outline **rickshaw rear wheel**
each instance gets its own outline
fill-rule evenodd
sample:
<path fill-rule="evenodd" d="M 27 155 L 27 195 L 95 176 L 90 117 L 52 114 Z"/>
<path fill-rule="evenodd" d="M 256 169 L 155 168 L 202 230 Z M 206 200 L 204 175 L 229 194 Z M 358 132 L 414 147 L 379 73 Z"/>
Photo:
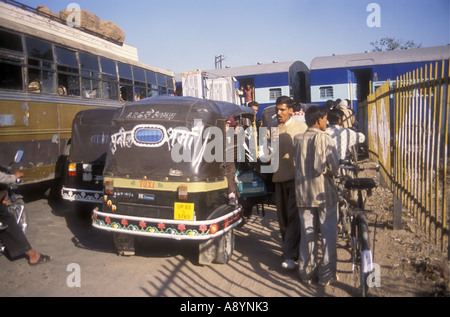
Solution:
<path fill-rule="evenodd" d="M 216 258 L 213 262 L 220 264 L 226 264 L 231 259 L 234 249 L 235 241 L 234 230 L 232 229 L 220 236 L 218 239 L 217 244 L 217 254 Z"/>

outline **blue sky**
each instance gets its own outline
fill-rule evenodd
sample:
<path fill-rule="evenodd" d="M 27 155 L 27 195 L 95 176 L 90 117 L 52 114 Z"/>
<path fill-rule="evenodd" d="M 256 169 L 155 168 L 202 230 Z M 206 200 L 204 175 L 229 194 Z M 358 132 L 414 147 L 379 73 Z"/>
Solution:
<path fill-rule="evenodd" d="M 170 70 L 176 73 L 200 69 L 207 70 L 214 68 L 214 58 L 217 54 L 226 56 L 223 66 L 235 66 L 252 65 L 258 62 L 271 63 L 274 59 L 282 62 L 300 60 L 309 66 L 314 57 L 335 54 L 359 53 L 373 49 L 370 43 L 385 37 L 394 37 L 403 41 L 411 40 L 423 47 L 446 45 L 450 43 L 450 13 L 449 0 L 231 0 L 224 1 L 212 0 L 75 0 L 71 1 L 59 0 L 17 0 L 30 6 L 45 5 L 55 12 L 59 12 L 73 2 L 79 4 L 82 9 L 90 11 L 101 19 L 115 22 L 126 31 L 126 43 L 137 47 L 140 61 L 146 64 Z M 380 27 L 368 27 L 367 17 L 377 14 Z M 372 3 L 379 4 L 379 11 L 367 11 L 367 6 Z"/>

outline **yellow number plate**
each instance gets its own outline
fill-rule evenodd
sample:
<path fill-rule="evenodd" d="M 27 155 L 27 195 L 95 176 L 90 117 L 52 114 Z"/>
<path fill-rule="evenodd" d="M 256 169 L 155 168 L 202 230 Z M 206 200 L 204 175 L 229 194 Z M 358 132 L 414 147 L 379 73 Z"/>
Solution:
<path fill-rule="evenodd" d="M 194 204 L 192 203 L 175 203 L 174 208 L 174 219 L 177 220 L 194 220 Z"/>

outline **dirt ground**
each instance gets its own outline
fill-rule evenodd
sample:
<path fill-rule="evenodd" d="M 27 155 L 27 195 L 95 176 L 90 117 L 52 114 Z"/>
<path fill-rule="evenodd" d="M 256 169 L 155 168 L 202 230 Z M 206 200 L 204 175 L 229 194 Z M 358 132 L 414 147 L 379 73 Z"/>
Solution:
<path fill-rule="evenodd" d="M 417 296 L 446 297 L 450 296 L 449 283 L 449 275 L 450 263 L 447 259 L 447 250 L 443 252 L 436 246 L 420 227 L 414 217 L 404 208 L 402 214 L 402 230 L 393 230 L 393 193 L 388 189 L 379 186 L 373 191 L 372 196 L 367 198 L 366 208 L 375 211 L 378 216 L 375 237 L 375 247 L 374 262 L 380 265 L 381 271 L 381 287 L 375 287 L 370 290 L 370 296 Z M 363 171 L 360 177 L 376 177 L 373 171 Z M 371 217 L 371 223 L 374 224 L 375 217 Z M 370 232 L 372 238 L 374 232 Z"/>

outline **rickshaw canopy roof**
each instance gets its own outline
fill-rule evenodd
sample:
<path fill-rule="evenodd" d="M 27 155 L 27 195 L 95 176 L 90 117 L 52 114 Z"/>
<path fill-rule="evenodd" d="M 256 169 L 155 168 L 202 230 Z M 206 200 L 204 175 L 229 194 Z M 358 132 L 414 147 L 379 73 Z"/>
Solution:
<path fill-rule="evenodd" d="M 216 124 L 215 120 L 220 119 L 226 119 L 241 115 L 250 116 L 254 116 L 253 108 L 238 105 L 227 102 L 210 100 L 191 97 L 158 96 L 144 99 L 140 101 L 127 104 L 123 106 L 117 119 L 118 121 L 131 119 L 154 120 L 188 121 L 194 118 L 201 118 L 209 124 L 214 125 Z"/>
<path fill-rule="evenodd" d="M 106 152 L 109 146 L 111 121 L 118 108 L 111 108 L 99 108 L 84 110 L 77 113 L 72 124 L 72 134 L 71 147 L 69 155 L 69 159 L 73 162 L 90 163 L 97 161 L 104 161 L 105 159 Z"/>

